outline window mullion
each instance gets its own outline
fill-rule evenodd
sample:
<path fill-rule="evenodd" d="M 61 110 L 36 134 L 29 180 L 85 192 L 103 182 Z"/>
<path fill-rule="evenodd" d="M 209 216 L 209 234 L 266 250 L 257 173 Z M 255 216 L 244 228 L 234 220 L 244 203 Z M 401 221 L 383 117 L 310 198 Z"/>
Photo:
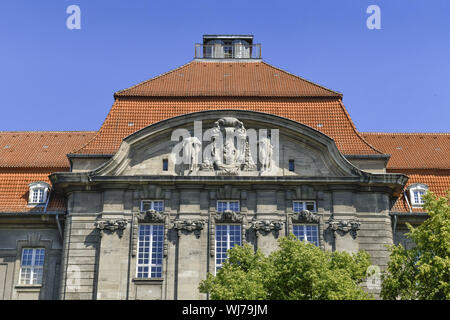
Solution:
<path fill-rule="evenodd" d="M 153 241 L 154 225 L 151 225 L 150 228 L 150 238 L 149 255 L 149 277 L 151 278 L 153 261 L 152 255 L 153 257 L 153 245 L 154 245 Z M 152 203 L 153 205 L 153 200 Z"/>

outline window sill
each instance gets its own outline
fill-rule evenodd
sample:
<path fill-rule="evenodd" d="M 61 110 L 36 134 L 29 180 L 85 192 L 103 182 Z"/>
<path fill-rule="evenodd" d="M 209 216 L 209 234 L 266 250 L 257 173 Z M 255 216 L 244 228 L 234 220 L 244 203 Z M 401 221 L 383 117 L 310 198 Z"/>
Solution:
<path fill-rule="evenodd" d="M 19 284 L 15 286 L 15 289 L 33 289 L 40 290 L 42 288 L 42 284 Z"/>
<path fill-rule="evenodd" d="M 155 284 L 161 283 L 163 282 L 163 278 L 133 278 L 132 280 L 135 284 L 139 285 L 140 284 L 146 284 L 157 283 Z"/>

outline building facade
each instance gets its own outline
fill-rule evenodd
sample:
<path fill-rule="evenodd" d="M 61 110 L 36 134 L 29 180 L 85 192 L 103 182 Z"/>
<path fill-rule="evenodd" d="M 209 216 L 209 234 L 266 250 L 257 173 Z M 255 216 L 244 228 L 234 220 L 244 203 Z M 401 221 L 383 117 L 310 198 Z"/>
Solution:
<path fill-rule="evenodd" d="M 427 189 L 441 195 L 450 185 L 449 134 L 358 133 L 342 102 L 342 94 L 328 89 L 265 63 L 261 58 L 261 45 L 254 43 L 251 35 L 207 35 L 197 47 L 194 60 L 179 68 L 115 93 L 115 102 L 98 132 L 0 132 L 0 299 L 208 299 L 197 288 L 208 272 L 214 274 L 226 258 L 226 250 L 246 242 L 267 254 L 277 248 L 277 239 L 291 233 L 326 250 L 343 250 L 353 253 L 362 248 L 370 253 L 373 265 L 385 270 L 389 257 L 386 244 L 405 243 L 406 221 L 417 225 L 426 219 L 421 197 Z M 379 288 L 367 288 L 377 294 Z"/>

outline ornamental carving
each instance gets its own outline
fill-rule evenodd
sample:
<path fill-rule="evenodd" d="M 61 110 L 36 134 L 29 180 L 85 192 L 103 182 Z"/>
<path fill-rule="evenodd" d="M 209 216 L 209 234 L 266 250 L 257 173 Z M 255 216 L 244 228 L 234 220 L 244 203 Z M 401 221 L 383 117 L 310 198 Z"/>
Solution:
<path fill-rule="evenodd" d="M 204 227 L 205 223 L 205 221 L 200 219 L 201 220 L 176 220 L 175 219 L 173 228 L 178 231 L 177 232 L 178 236 L 181 236 L 181 231 L 183 230 L 189 232 L 194 232 L 194 233 L 198 239 L 200 236 L 201 231 Z"/>
<path fill-rule="evenodd" d="M 329 221 L 329 228 L 333 231 L 338 231 L 344 234 L 348 232 L 352 235 L 353 238 L 356 238 L 357 234 L 357 232 L 360 228 L 361 223 L 358 219 L 340 220 L 335 220 L 334 218 L 330 218 Z"/>
<path fill-rule="evenodd" d="M 139 221 L 143 222 L 156 223 L 162 223 L 165 221 L 165 217 L 164 214 L 153 209 L 149 209 L 151 210 L 144 211 L 139 213 L 138 217 Z"/>
<path fill-rule="evenodd" d="M 244 217 L 243 215 L 230 210 L 224 210 L 226 211 L 216 214 L 215 219 L 218 222 L 225 222 L 240 223 L 242 222 Z"/>
<path fill-rule="evenodd" d="M 230 176 L 235 176 L 245 171 L 258 171 L 258 167 L 256 163 L 258 158 L 260 163 L 260 174 L 269 174 L 276 168 L 274 147 L 278 144 L 278 135 L 268 138 L 266 133 L 260 133 L 259 137 L 254 129 L 247 130 L 244 126 L 243 122 L 233 117 L 223 117 L 215 122 L 212 128 L 206 130 L 201 139 L 211 142 L 203 148 L 203 141 L 196 137 L 184 137 L 181 145 L 183 152 L 183 158 L 181 162 L 185 165 L 189 165 L 188 175 L 204 174 L 208 171 L 214 171 L 216 175 Z M 202 158 L 202 162 L 197 160 Z"/>
<path fill-rule="evenodd" d="M 270 220 L 255 220 L 257 221 L 252 221 L 252 228 L 256 231 L 258 231 L 264 234 L 267 234 L 273 231 L 277 236 L 282 227 L 283 227 L 283 223 L 282 221 Z M 258 232 L 256 232 L 256 235 L 258 235 Z"/>
<path fill-rule="evenodd" d="M 128 222 L 126 219 L 118 219 L 114 220 L 100 220 L 95 222 L 94 224 L 95 228 L 101 231 L 107 231 L 112 233 L 116 231 L 118 232 L 118 236 L 122 238 L 123 232 L 123 230 L 126 229 L 126 226 Z"/>
<path fill-rule="evenodd" d="M 311 212 L 308 210 L 302 210 L 301 212 L 296 215 L 295 214 L 292 218 L 293 221 L 298 222 L 317 223 L 321 222 L 320 221 L 320 216 Z"/>

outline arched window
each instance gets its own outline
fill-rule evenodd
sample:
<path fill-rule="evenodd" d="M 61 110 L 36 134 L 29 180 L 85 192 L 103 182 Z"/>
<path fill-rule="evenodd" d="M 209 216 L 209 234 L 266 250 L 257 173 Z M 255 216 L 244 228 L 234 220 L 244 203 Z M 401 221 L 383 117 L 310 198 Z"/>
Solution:
<path fill-rule="evenodd" d="M 427 191 L 428 190 L 428 186 L 424 184 L 418 183 L 414 184 L 413 184 L 408 187 L 409 191 L 410 200 L 413 207 L 420 207 L 424 204 L 423 197 Z"/>
<path fill-rule="evenodd" d="M 49 184 L 39 181 L 38 182 L 34 182 L 29 184 L 29 197 L 28 204 L 31 205 L 36 205 L 45 204 L 47 200 L 47 196 L 49 188 Z"/>

